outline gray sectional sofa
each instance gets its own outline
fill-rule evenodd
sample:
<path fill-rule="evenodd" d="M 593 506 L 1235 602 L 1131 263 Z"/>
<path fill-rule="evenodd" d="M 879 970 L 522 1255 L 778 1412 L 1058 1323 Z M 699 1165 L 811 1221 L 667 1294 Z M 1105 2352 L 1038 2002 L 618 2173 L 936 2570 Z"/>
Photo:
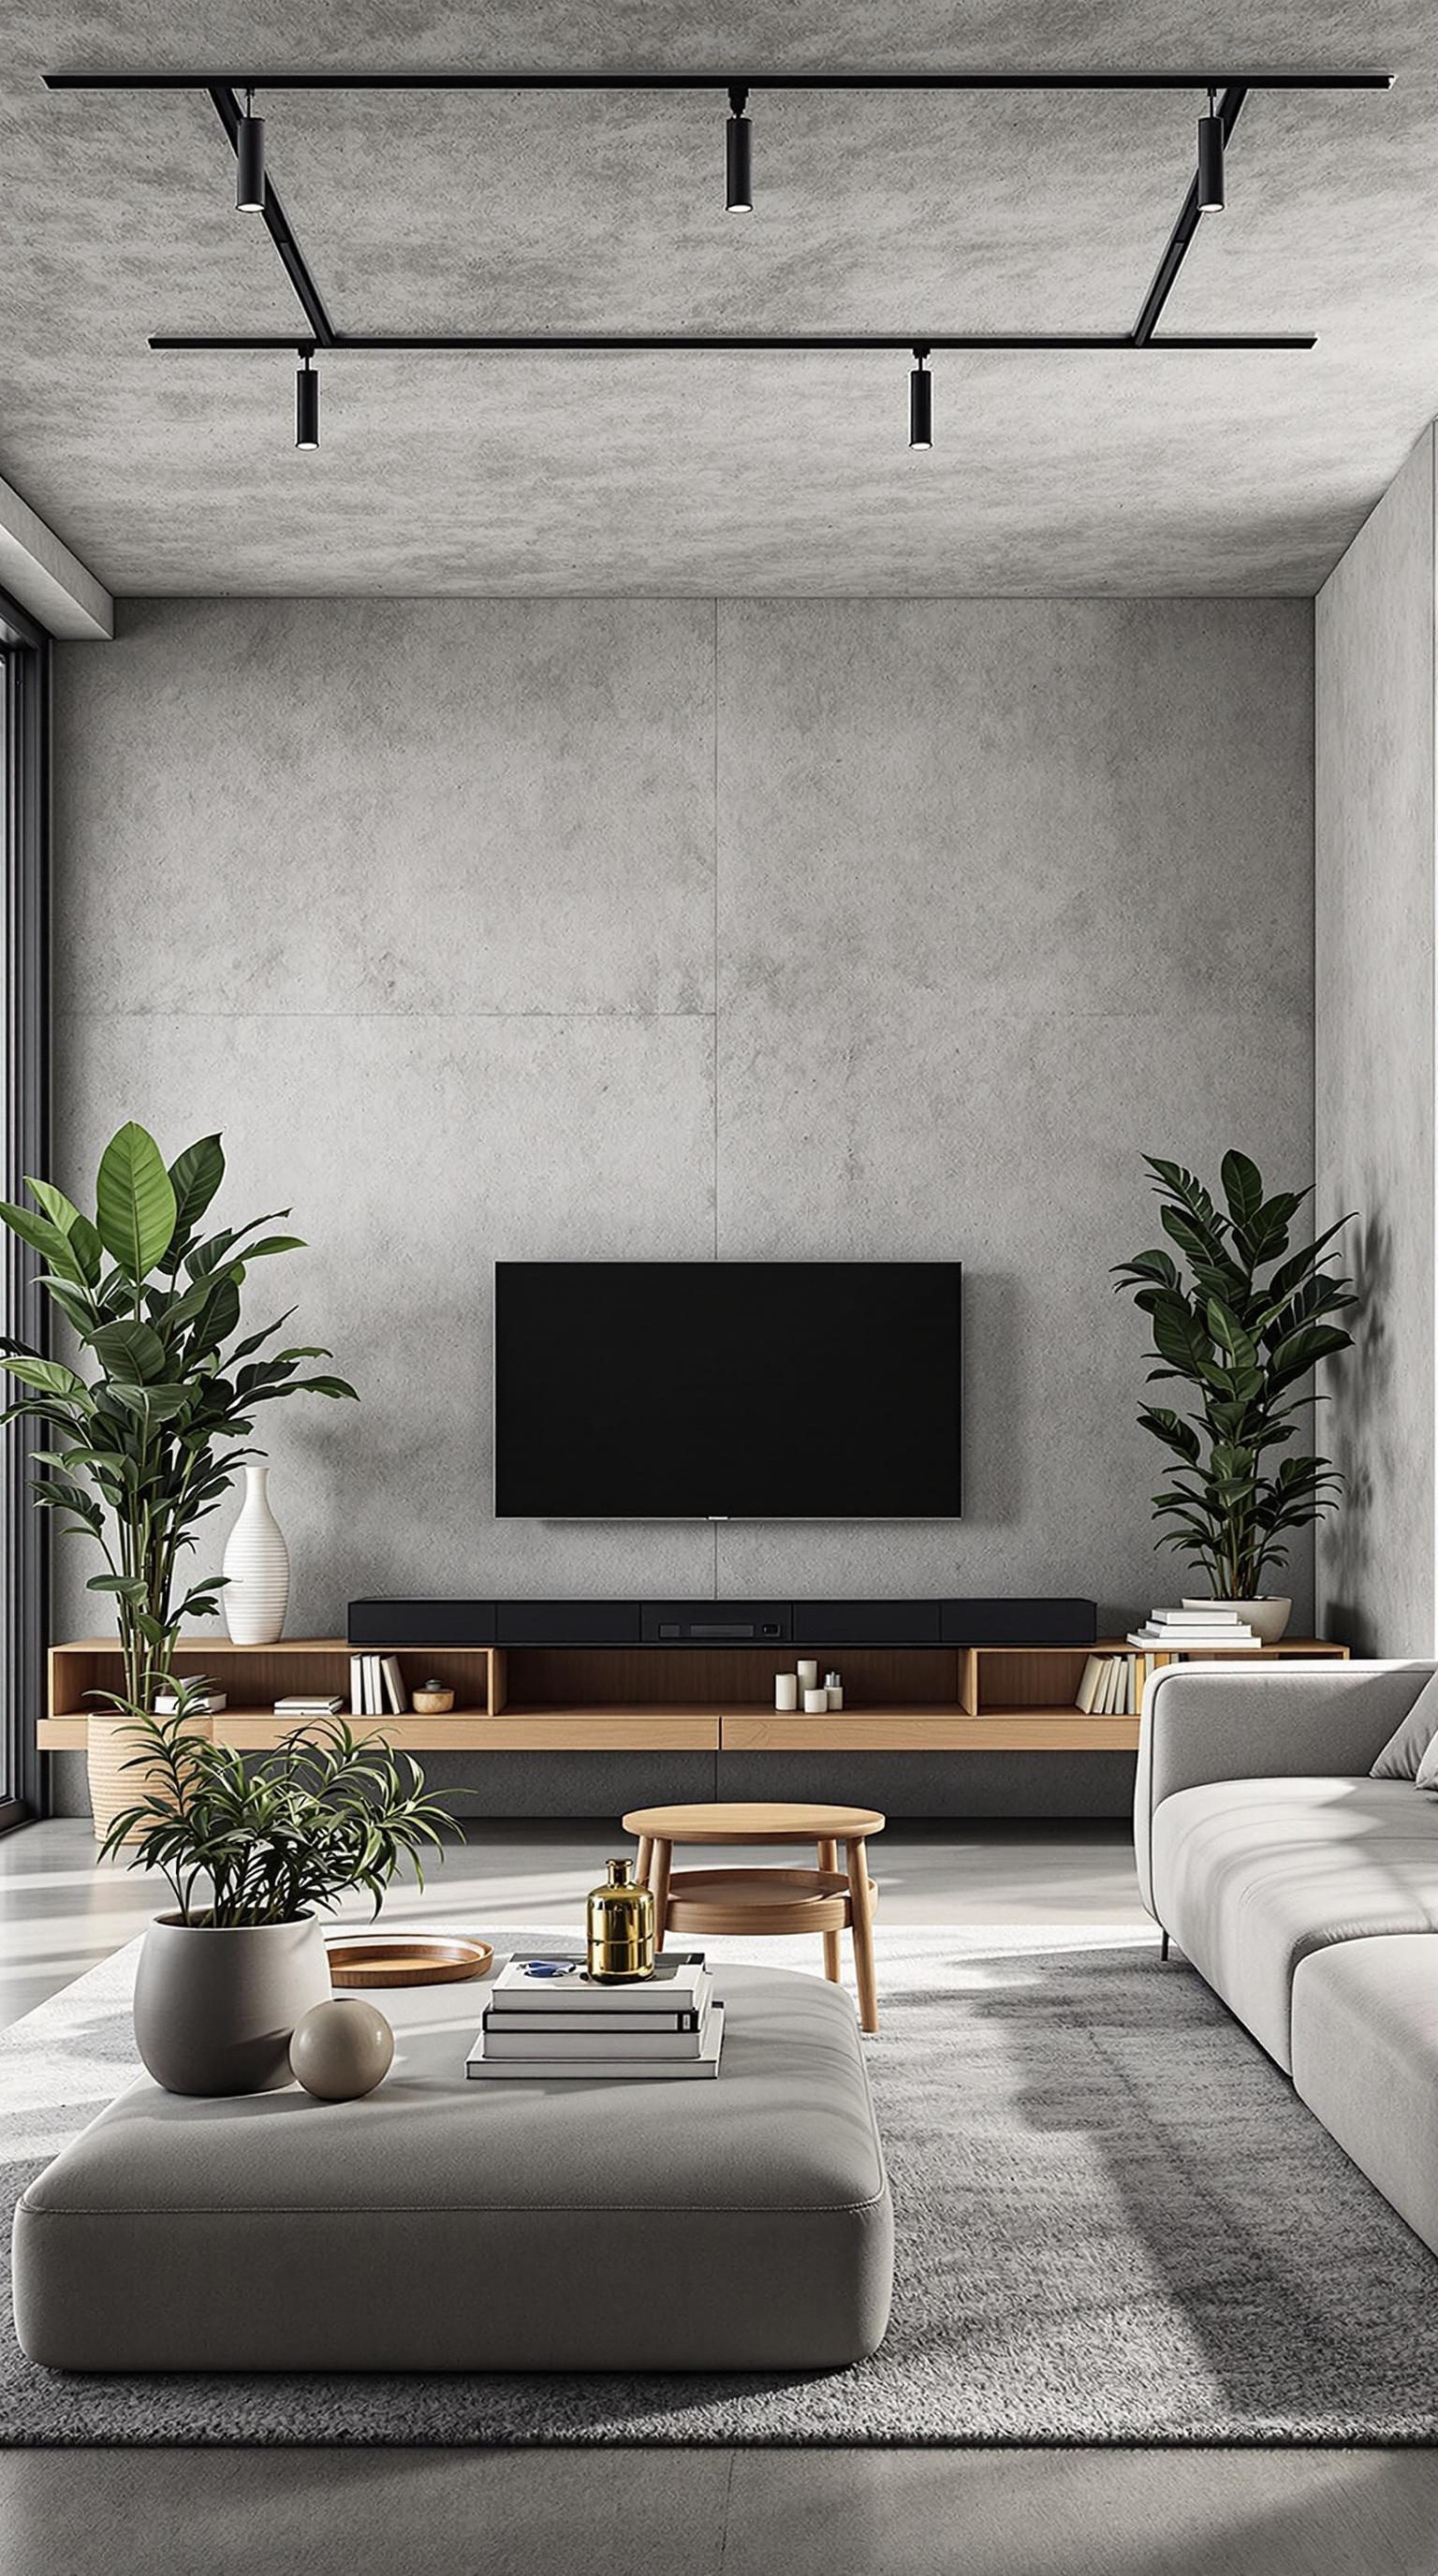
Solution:
<path fill-rule="evenodd" d="M 1142 1715 L 1135 1812 L 1136 1857 L 1143 1900 L 1159 1925 L 1293 2081 L 1300 2096 L 1434 2251 L 1438 2249 L 1438 1797 L 1404 1779 L 1370 1777 L 1370 1769 L 1437 1669 L 1429 1662 L 1318 1664 L 1295 1661 L 1256 1668 L 1167 1667 L 1148 1684 Z"/>

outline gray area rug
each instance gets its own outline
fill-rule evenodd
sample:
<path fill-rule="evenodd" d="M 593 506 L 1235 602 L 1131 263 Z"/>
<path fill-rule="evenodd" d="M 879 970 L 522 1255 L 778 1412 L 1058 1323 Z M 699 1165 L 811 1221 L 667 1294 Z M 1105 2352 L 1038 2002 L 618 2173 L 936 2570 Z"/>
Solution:
<path fill-rule="evenodd" d="M 898 2217 L 897 2296 L 887 2344 L 871 2361 L 837 2373 L 684 2377 L 451 2376 L 93 2377 L 35 2370 L 15 2349 L 4 2302 L 0 2438 L 10 2444 L 988 2444 L 1423 2443 L 1438 2442 L 1438 2265 L 1296 2100 L 1289 2085 L 1182 1962 L 1160 1967 L 1153 1942 L 1125 1928 L 1110 1933 L 894 1931 L 880 1937 L 883 2030 L 869 2058 Z M 83 1978 L 0 2039 L 1 2132 L 8 2199 L 133 2070 L 126 2006 L 134 1949 Z M 713 1942 L 711 1955 L 775 1960 L 773 1948 Z"/>

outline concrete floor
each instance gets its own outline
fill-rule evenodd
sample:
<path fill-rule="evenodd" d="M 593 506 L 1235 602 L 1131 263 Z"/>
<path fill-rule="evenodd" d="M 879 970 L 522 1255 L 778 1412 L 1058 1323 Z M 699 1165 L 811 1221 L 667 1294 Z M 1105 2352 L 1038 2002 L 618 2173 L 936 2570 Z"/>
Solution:
<path fill-rule="evenodd" d="M 659 2576 L 1063 2576 L 1438 2576 L 1438 2452 L 1254 2451 L 514 2452 L 305 2450 L 29 2452 L 0 2453 L 0 2576 L 188 2576 L 244 2576 L 271 2566 L 308 2576 L 574 2576 L 623 2559 Z M 1123 1827 L 898 1828 L 885 1837 L 881 1875 L 885 1921 L 987 1924 L 1141 1920 Z M 96 1861 L 86 1826 L 59 1820 L 0 1841 L 0 2019 L 13 2019 L 134 1934 L 154 1907 L 138 1880 Z M 475 1828 L 423 1902 L 437 1918 L 575 1922 L 613 1829 L 568 1826 Z"/>

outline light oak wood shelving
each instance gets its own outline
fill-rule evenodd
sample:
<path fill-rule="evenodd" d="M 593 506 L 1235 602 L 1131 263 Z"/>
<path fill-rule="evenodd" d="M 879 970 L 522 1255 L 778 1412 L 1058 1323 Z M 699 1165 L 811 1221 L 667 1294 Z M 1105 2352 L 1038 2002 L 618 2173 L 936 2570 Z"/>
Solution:
<path fill-rule="evenodd" d="M 902 1647 L 811 1650 L 844 1674 L 845 1708 L 822 1716 L 774 1711 L 773 1675 L 791 1667 L 806 1647 L 396 1648 L 409 1692 L 431 1677 L 456 1692 L 455 1710 L 439 1718 L 413 1715 L 356 1721 L 398 1748 L 435 1752 L 669 1751 L 758 1752 L 1108 1751 L 1133 1749 L 1138 1739 L 1138 1716 L 1085 1716 L 1074 1703 L 1089 1652 L 1133 1654 L 1137 1701 L 1148 1673 L 1167 1661 L 1202 1659 L 1193 1654 L 1145 1657 L 1117 1639 L 1090 1647 Z M 274 1700 L 309 1688 L 348 1696 L 351 1649 L 344 1639 L 296 1639 L 261 1648 L 240 1647 L 222 1638 L 190 1637 L 174 1653 L 176 1674 L 208 1672 L 232 1704 L 212 1721 L 215 1740 L 249 1752 L 275 1745 L 290 1723 L 274 1715 Z M 119 1688 L 121 1656 L 112 1639 L 86 1639 L 51 1649 L 49 1710 L 37 1728 L 41 1751 L 85 1750 L 89 1693 Z M 1347 1647 L 1299 1638 L 1253 1654 L 1216 1656 L 1225 1663 L 1302 1656 L 1346 1658 Z"/>

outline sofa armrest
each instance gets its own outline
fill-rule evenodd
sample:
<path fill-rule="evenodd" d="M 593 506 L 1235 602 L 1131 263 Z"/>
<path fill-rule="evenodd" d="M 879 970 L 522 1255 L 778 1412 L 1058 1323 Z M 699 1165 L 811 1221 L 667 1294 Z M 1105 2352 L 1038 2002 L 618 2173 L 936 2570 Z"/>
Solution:
<path fill-rule="evenodd" d="M 1143 1902 L 1151 1913 L 1151 1817 L 1164 1799 L 1186 1788 L 1222 1779 L 1366 1774 L 1436 1668 L 1432 1661 L 1321 1663 L 1307 1659 L 1232 1666 L 1169 1665 L 1150 1678 L 1143 1697 L 1135 1797 L 1135 1853 Z"/>

